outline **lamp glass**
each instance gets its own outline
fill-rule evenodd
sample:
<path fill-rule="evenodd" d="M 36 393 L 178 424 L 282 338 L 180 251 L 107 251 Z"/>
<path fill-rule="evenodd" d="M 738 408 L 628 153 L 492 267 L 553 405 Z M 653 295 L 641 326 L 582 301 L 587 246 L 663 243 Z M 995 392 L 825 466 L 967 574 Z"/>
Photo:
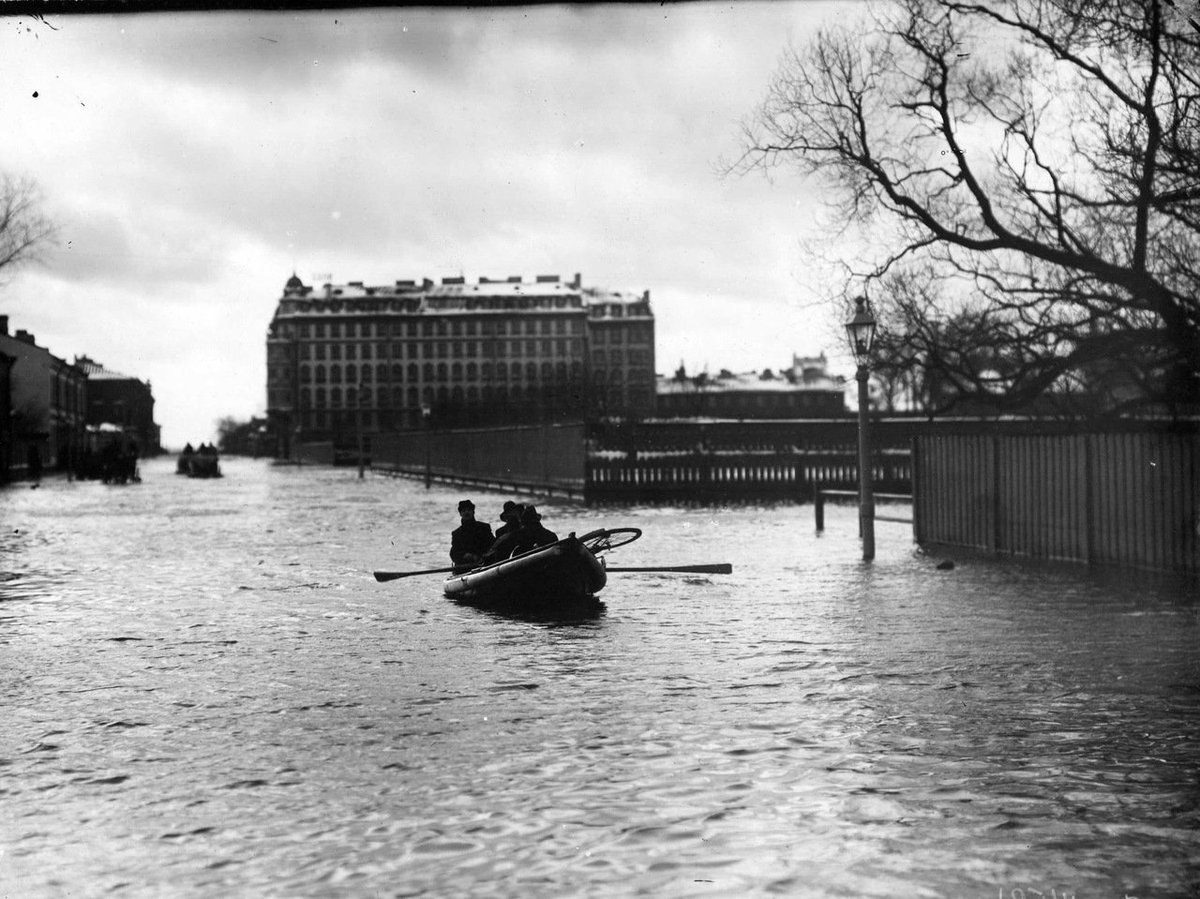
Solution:
<path fill-rule="evenodd" d="M 876 321 L 871 314 L 865 298 L 859 298 L 856 302 L 856 312 L 852 319 L 845 326 L 856 362 L 860 365 L 865 365 L 869 360 L 876 332 Z"/>

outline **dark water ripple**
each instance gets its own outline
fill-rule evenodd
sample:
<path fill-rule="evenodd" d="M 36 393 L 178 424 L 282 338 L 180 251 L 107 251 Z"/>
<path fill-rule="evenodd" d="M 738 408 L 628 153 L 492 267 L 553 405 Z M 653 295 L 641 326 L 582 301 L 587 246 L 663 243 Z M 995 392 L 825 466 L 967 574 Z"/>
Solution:
<path fill-rule="evenodd" d="M 1200 894 L 1200 651 L 1196 584 L 1165 577 L 961 559 L 952 572 L 914 551 L 899 525 L 880 525 L 880 556 L 872 567 L 858 563 L 853 510 L 830 508 L 824 536 L 813 535 L 809 508 L 583 510 L 553 503 L 543 509 L 558 531 L 633 523 L 647 534 L 618 555 L 626 566 L 730 560 L 734 576 L 613 575 L 601 616 L 571 623 L 525 621 L 477 612 L 441 599 L 436 578 L 375 584 L 371 569 L 441 567 L 458 493 L 336 470 L 273 468 L 261 461 L 227 460 L 222 481 L 177 480 L 167 459 L 145 465 L 143 484 L 123 488 L 49 480 L 38 490 L 6 488 L 0 539 L 0 885 L 9 896 L 827 896 L 831 897 L 1190 896 Z"/>

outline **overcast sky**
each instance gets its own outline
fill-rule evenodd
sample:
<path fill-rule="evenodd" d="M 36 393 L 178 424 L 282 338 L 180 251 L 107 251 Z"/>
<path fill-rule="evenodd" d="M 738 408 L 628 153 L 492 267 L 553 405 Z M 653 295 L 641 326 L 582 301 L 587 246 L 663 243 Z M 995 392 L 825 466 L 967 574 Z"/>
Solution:
<path fill-rule="evenodd" d="M 60 358 L 87 354 L 111 369 L 151 381 L 167 446 L 210 439 L 219 416 L 248 417 L 265 411 L 265 332 L 288 276 L 388 284 L 398 279 L 582 273 L 585 285 L 650 293 L 657 320 L 657 370 L 786 366 L 792 353 L 842 355 L 823 286 L 800 250 L 822 211 L 820 191 L 793 175 L 721 177 L 717 161 L 738 151 L 739 122 L 758 105 L 788 39 L 801 44 L 823 20 L 855 10 L 855 3 L 724 3 L 347 10 L 309 12 L 152 14 L 0 19 L 0 165 L 7 174 L 34 178 L 60 234 L 41 264 L 8 275 L 0 289 L 0 312 Z"/>

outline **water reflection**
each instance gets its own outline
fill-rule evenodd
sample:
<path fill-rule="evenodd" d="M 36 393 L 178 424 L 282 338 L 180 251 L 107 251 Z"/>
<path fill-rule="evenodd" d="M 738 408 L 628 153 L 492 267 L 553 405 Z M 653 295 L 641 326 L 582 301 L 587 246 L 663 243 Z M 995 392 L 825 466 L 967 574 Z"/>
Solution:
<path fill-rule="evenodd" d="M 952 572 L 913 550 L 899 526 L 880 527 L 876 563 L 859 563 L 853 509 L 829 508 L 823 537 L 811 533 L 809 508 L 589 510 L 539 502 L 555 531 L 640 526 L 647 536 L 613 555 L 624 566 L 732 561 L 732 576 L 612 575 L 595 618 L 547 622 L 464 607 L 442 597 L 439 577 L 375 584 L 371 570 L 443 567 L 458 493 L 341 470 L 281 468 L 233 458 L 220 481 L 176 479 L 168 462 L 143 465 L 143 483 L 119 488 L 49 480 L 37 491 L 6 489 L 0 584 L 0 666 L 6 738 L 0 742 L 3 884 L 19 896 L 123 894 L 133 896 L 596 895 L 1005 896 L 1009 895 L 1194 896 L 1200 875 L 1194 837 L 1200 818 L 1200 656 L 1195 585 L 1185 579 L 959 557 Z"/>

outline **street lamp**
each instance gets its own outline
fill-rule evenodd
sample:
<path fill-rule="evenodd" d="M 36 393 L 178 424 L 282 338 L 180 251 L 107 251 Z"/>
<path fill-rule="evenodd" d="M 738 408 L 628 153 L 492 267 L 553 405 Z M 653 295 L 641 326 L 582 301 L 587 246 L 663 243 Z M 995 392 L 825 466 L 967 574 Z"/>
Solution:
<path fill-rule="evenodd" d="M 875 336 L 877 323 L 870 311 L 866 297 L 859 297 L 856 301 L 856 309 L 853 318 L 845 325 L 857 366 L 856 377 L 858 384 L 859 450 L 859 515 L 864 561 L 872 561 L 875 555 L 874 536 L 874 502 L 872 488 L 868 429 L 869 391 L 868 386 L 870 355 Z"/>

